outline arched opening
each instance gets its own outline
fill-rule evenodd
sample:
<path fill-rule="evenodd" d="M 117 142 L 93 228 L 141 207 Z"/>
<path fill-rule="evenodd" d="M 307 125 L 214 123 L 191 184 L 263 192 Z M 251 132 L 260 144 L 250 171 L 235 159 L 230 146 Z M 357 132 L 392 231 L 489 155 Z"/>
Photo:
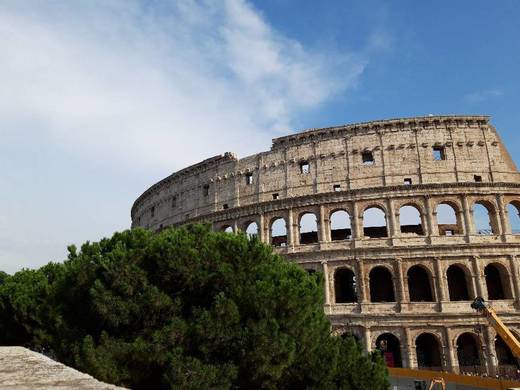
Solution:
<path fill-rule="evenodd" d="M 457 347 L 457 355 L 459 366 L 461 372 L 478 372 L 478 368 L 481 366 L 480 349 L 480 343 L 478 340 L 477 336 L 471 333 L 462 333 L 457 339 L 456 345 Z"/>
<path fill-rule="evenodd" d="M 515 358 L 511 350 L 501 337 L 498 334 L 495 339 L 495 347 L 496 355 L 498 363 L 498 373 L 500 377 L 508 377 L 519 378 L 517 373 L 520 368 L 519 360 Z"/>
<path fill-rule="evenodd" d="M 251 223 L 247 224 L 246 229 L 245 228 L 246 233 L 249 237 L 258 236 L 258 226 L 256 222 L 249 222 Z"/>
<path fill-rule="evenodd" d="M 427 271 L 422 267 L 417 265 L 410 268 L 407 273 L 408 286 L 410 299 L 411 302 L 434 302 L 431 283 L 431 279 Z"/>
<path fill-rule="evenodd" d="M 333 212 L 330 216 L 331 236 L 331 241 L 344 240 L 351 239 L 352 235 L 350 217 L 348 213 L 344 210 L 338 210 Z"/>
<path fill-rule="evenodd" d="M 341 268 L 336 271 L 334 275 L 334 279 L 335 299 L 336 303 L 352 303 L 357 302 L 357 291 L 356 280 L 354 272 L 349 269 L 345 268 Z"/>
<path fill-rule="evenodd" d="M 231 226 L 227 225 L 222 227 L 222 231 L 226 232 L 227 233 L 233 233 L 233 228 Z"/>
<path fill-rule="evenodd" d="M 415 206 L 407 205 L 400 208 L 399 213 L 400 230 L 401 234 L 424 235 L 424 230 L 422 226 L 421 216 L 419 211 Z"/>
<path fill-rule="evenodd" d="M 363 231 L 365 237 L 374 238 L 379 238 L 388 237 L 385 212 L 379 208 L 375 207 L 372 207 L 365 210 L 363 214 Z"/>
<path fill-rule="evenodd" d="M 469 294 L 468 283 L 465 271 L 460 267 L 456 265 L 452 265 L 447 269 L 447 274 L 449 294 L 450 301 L 462 301 L 470 299 Z"/>
<path fill-rule="evenodd" d="M 454 207 L 451 205 L 446 203 L 442 203 L 437 206 L 436 212 L 437 216 L 437 223 L 439 235 L 444 236 L 449 236 L 457 234 L 463 234 L 463 232 L 460 221 Z"/>
<path fill-rule="evenodd" d="M 383 356 L 385 362 L 388 367 L 402 367 L 402 361 L 401 356 L 400 343 L 397 337 L 392 334 L 388 333 L 384 333 L 376 339 L 376 348 L 380 351 Z"/>
<path fill-rule="evenodd" d="M 305 244 L 318 243 L 318 236 L 317 219 L 314 213 L 304 213 L 300 219 L 299 228 L 300 234 L 299 239 L 300 239 L 299 243 L 303 245 Z"/>
<path fill-rule="evenodd" d="M 272 222 L 271 227 L 271 244 L 274 246 L 283 247 L 287 246 L 287 232 L 286 223 L 283 218 L 277 218 Z"/>
<path fill-rule="evenodd" d="M 395 302 L 394 288 L 393 283 L 392 276 L 389 270 L 381 266 L 377 266 L 370 271 L 369 278 L 370 294 L 371 302 Z"/>
<path fill-rule="evenodd" d="M 510 203 L 507 205 L 508 216 L 512 234 L 520 234 L 520 203 L 519 203 L 515 201 Z"/>
<path fill-rule="evenodd" d="M 473 207 L 473 216 L 475 232 L 481 235 L 491 235 L 495 233 L 492 226 L 492 222 L 490 216 L 490 211 L 487 206 L 481 203 L 475 203 Z"/>
<path fill-rule="evenodd" d="M 484 269 L 484 273 L 485 277 L 489 300 L 495 300 L 511 298 L 511 295 L 506 287 L 509 286 L 509 279 L 506 268 L 500 264 L 488 264 Z"/>
<path fill-rule="evenodd" d="M 423 333 L 417 337 L 416 342 L 416 351 L 418 367 L 421 368 L 435 369 L 439 370 L 442 369 L 441 352 L 440 346 L 438 341 L 436 337 L 429 333 Z"/>

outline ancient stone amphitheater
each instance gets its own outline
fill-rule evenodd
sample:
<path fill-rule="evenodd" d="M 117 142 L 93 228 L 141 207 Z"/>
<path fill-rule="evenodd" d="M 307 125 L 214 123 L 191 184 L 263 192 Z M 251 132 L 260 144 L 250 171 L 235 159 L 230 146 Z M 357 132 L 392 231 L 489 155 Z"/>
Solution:
<path fill-rule="evenodd" d="M 211 222 L 216 230 L 245 231 L 276 247 L 277 252 L 311 272 L 318 271 L 325 273 L 325 309 L 337 334 L 352 333 L 368 350 L 381 349 L 389 366 L 451 370 L 457 372 L 476 371 L 492 375 L 518 372 L 516 362 L 508 348 L 486 321 L 469 307 L 476 295 L 487 299 L 513 331 L 520 333 L 520 288 L 517 256 L 520 252 L 519 218 L 520 200 L 520 175 L 488 116 L 429 116 L 391 120 L 384 120 L 311 130 L 274 139 L 271 150 L 240 159 L 231 153 L 211 158 L 172 174 L 146 190 L 135 202 L 131 210 L 132 224 L 154 230 L 195 222 Z"/>

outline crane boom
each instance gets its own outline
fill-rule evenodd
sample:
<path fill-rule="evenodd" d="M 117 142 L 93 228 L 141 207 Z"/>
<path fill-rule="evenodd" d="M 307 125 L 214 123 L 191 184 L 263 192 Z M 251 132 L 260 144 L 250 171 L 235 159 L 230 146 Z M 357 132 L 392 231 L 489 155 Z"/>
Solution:
<path fill-rule="evenodd" d="M 502 339 L 509 347 L 513 355 L 518 359 L 520 359 L 520 342 L 513 334 L 497 315 L 493 309 L 486 303 L 483 298 L 477 297 L 471 305 L 471 307 L 479 312 L 485 316 L 490 324 L 495 330 Z"/>

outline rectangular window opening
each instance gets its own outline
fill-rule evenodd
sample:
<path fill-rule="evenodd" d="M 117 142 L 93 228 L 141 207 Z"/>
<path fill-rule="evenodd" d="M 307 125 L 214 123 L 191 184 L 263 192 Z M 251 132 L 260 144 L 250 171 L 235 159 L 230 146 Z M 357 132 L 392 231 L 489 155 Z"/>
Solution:
<path fill-rule="evenodd" d="M 447 229 L 449 230 L 445 230 L 445 235 L 448 236 L 453 236 L 455 234 L 454 230 L 453 230 Z"/>
<path fill-rule="evenodd" d="M 225 210 L 229 208 L 228 204 L 223 204 L 223 209 Z"/>
<path fill-rule="evenodd" d="M 412 185 L 412 179 L 410 178 L 404 178 L 404 185 Z"/>
<path fill-rule="evenodd" d="M 362 161 L 363 165 L 372 165 L 374 164 L 374 160 L 373 153 L 370 151 L 364 151 L 362 154 Z"/>
<path fill-rule="evenodd" d="M 203 188 L 203 195 L 205 196 L 209 196 L 209 185 L 204 185 Z"/>
<path fill-rule="evenodd" d="M 474 175 L 474 181 L 477 182 L 482 182 L 482 176 L 480 175 Z"/>
<path fill-rule="evenodd" d="M 279 198 L 279 194 L 277 193 L 276 193 L 272 194 L 273 201 L 274 200 L 280 199 Z"/>
<path fill-rule="evenodd" d="M 246 173 L 245 177 L 246 181 L 246 185 L 252 185 L 253 183 L 253 174 L 251 173 Z"/>
<path fill-rule="evenodd" d="M 434 146 L 433 149 L 433 156 L 435 161 L 437 161 L 446 160 L 445 149 L 443 146 Z"/>
<path fill-rule="evenodd" d="M 333 191 L 336 192 L 340 192 L 341 190 L 341 186 L 340 184 L 337 184 L 333 185 Z"/>
<path fill-rule="evenodd" d="M 154 205 L 151 209 L 151 217 L 153 218 L 155 215 L 155 209 Z"/>
<path fill-rule="evenodd" d="M 300 162 L 300 172 L 303 174 L 309 174 L 310 172 L 310 166 L 309 162 L 305 161 L 301 161 L 303 162 Z"/>
<path fill-rule="evenodd" d="M 177 198 L 175 195 L 172 199 L 171 207 L 174 208 L 177 206 Z"/>

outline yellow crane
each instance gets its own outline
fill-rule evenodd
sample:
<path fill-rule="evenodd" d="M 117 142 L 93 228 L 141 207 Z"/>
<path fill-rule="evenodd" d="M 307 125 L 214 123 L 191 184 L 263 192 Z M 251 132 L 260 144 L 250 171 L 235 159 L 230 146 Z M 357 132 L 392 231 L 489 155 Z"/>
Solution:
<path fill-rule="evenodd" d="M 509 347 L 513 355 L 518 359 L 520 359 L 520 342 L 513 334 L 509 329 L 501 320 L 497 315 L 495 311 L 485 302 L 483 298 L 477 297 L 471 305 L 473 309 L 477 310 L 477 312 L 485 316 L 489 323 L 495 330 L 502 339 Z"/>

